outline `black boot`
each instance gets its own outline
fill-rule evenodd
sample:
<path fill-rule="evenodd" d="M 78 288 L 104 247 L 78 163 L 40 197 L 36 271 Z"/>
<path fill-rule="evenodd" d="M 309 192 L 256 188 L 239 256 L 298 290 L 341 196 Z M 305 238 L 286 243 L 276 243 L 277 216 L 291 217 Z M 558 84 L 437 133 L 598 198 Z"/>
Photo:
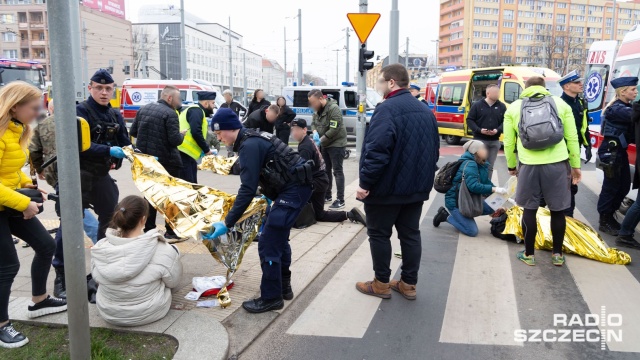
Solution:
<path fill-rule="evenodd" d="M 292 290 L 291 283 L 291 278 L 289 277 L 283 277 L 282 280 L 282 296 L 284 300 L 291 300 L 294 298 L 294 294 Z"/>
<path fill-rule="evenodd" d="M 56 273 L 56 277 L 54 281 L 54 297 L 62 299 L 66 299 L 66 288 L 65 275 L 64 268 L 62 267 L 58 267 L 54 268 Z"/>
<path fill-rule="evenodd" d="M 441 223 L 447 221 L 449 214 L 447 210 L 443 207 L 439 207 L 437 214 L 434 216 L 433 221 L 433 225 L 434 227 L 438 227 Z"/>
<path fill-rule="evenodd" d="M 599 222 L 599 231 L 600 231 L 613 236 L 618 236 L 618 232 L 620 229 L 620 225 L 615 219 L 612 214 L 601 214 Z"/>
<path fill-rule="evenodd" d="M 629 236 L 619 236 L 615 241 L 616 245 L 624 247 L 627 247 L 636 249 L 640 249 L 640 243 L 637 242 L 632 235 L 627 235 Z"/>
<path fill-rule="evenodd" d="M 257 298 L 243 302 L 242 306 L 246 310 L 251 313 L 261 313 L 273 310 L 279 310 L 284 308 L 284 302 L 282 298 L 278 298 L 269 300 L 265 300 L 261 298 Z"/>
<path fill-rule="evenodd" d="M 357 208 L 355 206 L 353 209 L 346 213 L 347 215 L 348 220 L 355 223 L 361 223 L 361 224 L 366 226 L 366 217 L 364 213 Z"/>

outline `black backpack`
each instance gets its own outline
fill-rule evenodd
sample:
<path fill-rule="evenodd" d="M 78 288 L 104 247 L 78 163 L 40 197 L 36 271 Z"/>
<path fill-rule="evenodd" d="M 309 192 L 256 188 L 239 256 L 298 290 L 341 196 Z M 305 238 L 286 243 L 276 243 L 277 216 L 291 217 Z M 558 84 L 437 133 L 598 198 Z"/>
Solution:
<path fill-rule="evenodd" d="M 453 181 L 463 161 L 459 159 L 458 161 L 450 162 L 446 164 L 436 173 L 434 183 L 434 188 L 437 192 L 442 193 L 446 193 L 453 185 Z"/>

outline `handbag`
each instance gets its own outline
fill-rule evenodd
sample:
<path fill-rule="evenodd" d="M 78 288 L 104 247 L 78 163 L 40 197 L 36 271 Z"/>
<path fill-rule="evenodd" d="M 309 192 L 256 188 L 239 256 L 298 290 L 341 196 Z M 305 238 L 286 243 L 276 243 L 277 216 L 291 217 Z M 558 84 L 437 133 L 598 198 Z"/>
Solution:
<path fill-rule="evenodd" d="M 467 186 L 465 180 L 465 174 L 466 166 L 469 162 L 468 160 L 463 169 L 461 184 L 459 188 L 458 201 L 458 207 L 460 214 L 468 218 L 473 218 L 482 215 L 484 207 L 483 200 L 481 194 L 475 194 L 470 191 Z"/>
<path fill-rule="evenodd" d="M 38 203 L 43 204 L 44 200 L 41 192 L 37 189 L 26 188 L 16 189 L 15 191 L 30 198 L 30 201 Z M 23 212 L 15 209 L 9 208 L 5 206 L 5 213 L 10 217 L 24 217 Z M 38 214 L 43 212 L 43 206 L 44 205 L 39 206 L 39 210 Z"/>

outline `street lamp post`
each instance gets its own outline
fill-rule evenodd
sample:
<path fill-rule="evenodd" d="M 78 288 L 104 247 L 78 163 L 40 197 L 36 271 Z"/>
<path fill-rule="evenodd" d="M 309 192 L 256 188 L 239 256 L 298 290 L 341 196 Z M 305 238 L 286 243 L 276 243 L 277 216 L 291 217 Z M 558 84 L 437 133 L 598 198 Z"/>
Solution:
<path fill-rule="evenodd" d="M 438 39 L 436 40 L 430 40 L 436 44 L 436 52 L 434 65 L 435 67 L 435 72 L 437 73 L 439 65 L 439 43 L 442 41 Z"/>

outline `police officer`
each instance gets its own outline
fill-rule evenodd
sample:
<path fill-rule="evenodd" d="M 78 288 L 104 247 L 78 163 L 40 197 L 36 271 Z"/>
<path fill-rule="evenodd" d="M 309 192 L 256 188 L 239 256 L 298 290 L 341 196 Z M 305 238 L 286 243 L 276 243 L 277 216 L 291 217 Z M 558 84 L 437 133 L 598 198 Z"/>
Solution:
<path fill-rule="evenodd" d="M 213 224 L 211 232 L 207 237 L 214 238 L 226 233 L 235 225 L 255 196 L 258 186 L 267 198 L 273 200 L 270 211 L 260 237 L 258 249 L 262 268 L 261 297 L 243 302 L 243 307 L 250 313 L 260 313 L 284 308 L 284 300 L 290 300 L 294 297 L 291 288 L 291 273 L 289 267 L 291 263 L 291 249 L 288 242 L 290 231 L 301 210 L 310 198 L 312 191 L 312 164 L 304 161 L 298 154 L 272 134 L 259 132 L 244 128 L 237 117 L 231 109 L 219 109 L 213 117 L 212 123 L 219 140 L 227 145 L 233 145 L 233 150 L 238 153 L 241 170 L 240 174 L 241 186 L 233 206 L 224 220 Z"/>
<path fill-rule="evenodd" d="M 197 183 L 197 161 L 205 155 L 217 154 L 217 150 L 211 150 L 205 138 L 207 133 L 208 125 L 207 119 L 213 112 L 216 96 L 216 92 L 206 91 L 197 92 L 198 100 L 198 104 L 191 105 L 181 112 L 179 118 L 180 132 L 186 131 L 183 142 L 178 148 L 182 161 L 181 179 L 193 183 Z"/>
<path fill-rule="evenodd" d="M 579 143 L 585 150 L 585 163 L 588 163 L 592 157 L 592 151 L 587 116 L 587 102 L 581 95 L 583 92 L 583 79 L 579 77 L 578 71 L 574 70 L 563 77 L 558 81 L 563 90 L 561 97 L 572 109 L 573 114 L 575 121 L 578 134 Z M 571 185 L 571 207 L 564 211 L 565 215 L 573 217 L 575 206 L 575 196 L 578 191 L 578 185 Z"/>
<path fill-rule="evenodd" d="M 118 201 L 119 191 L 114 180 L 110 177 L 109 172 L 112 168 L 117 169 L 122 165 L 122 160 L 125 156 L 122 147 L 131 145 L 124 121 L 119 111 L 112 109 L 110 103 L 115 87 L 114 80 L 106 69 L 99 69 L 91 78 L 88 87 L 90 97 L 76 106 L 76 114 L 88 121 L 91 137 L 91 147 L 80 154 L 82 201 L 84 208 L 93 207 L 94 211 L 98 216 L 98 239 L 104 238 L 106 230 L 110 222 Z M 57 275 L 64 279 L 64 266 L 62 232 L 62 227 L 59 227 L 56 236 L 57 247 L 53 263 Z M 66 287 L 64 283 L 61 290 L 66 293 Z"/>
<path fill-rule="evenodd" d="M 424 98 L 420 95 L 421 88 L 417 85 L 413 83 L 412 83 L 409 88 L 410 93 L 416 98 L 428 106 L 428 104 Z"/>
<path fill-rule="evenodd" d="M 634 125 L 632 119 L 632 107 L 631 103 L 636 97 L 638 93 L 637 86 L 639 77 L 620 77 L 610 82 L 615 91 L 615 97 L 605 108 L 603 114 L 602 133 L 604 137 L 603 143 L 598 149 L 599 167 L 603 168 L 604 176 L 602 188 L 597 205 L 597 209 L 600 216 L 599 223 L 599 230 L 616 237 L 621 225 L 615 220 L 614 215 L 630 189 L 630 168 L 627 150 L 628 144 L 635 142 Z"/>

